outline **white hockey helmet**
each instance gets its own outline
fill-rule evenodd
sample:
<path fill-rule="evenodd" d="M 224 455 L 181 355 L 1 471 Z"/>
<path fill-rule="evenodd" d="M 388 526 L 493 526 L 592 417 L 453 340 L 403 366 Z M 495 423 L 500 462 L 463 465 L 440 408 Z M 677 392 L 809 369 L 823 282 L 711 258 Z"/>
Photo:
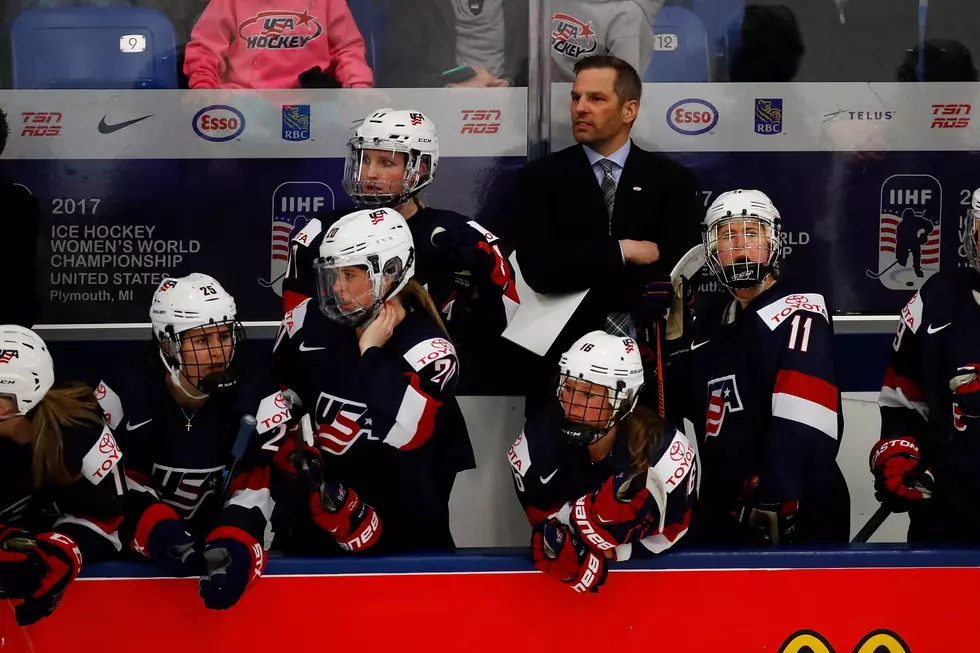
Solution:
<path fill-rule="evenodd" d="M 159 345 L 161 359 L 176 385 L 180 388 L 179 377 L 182 373 L 199 390 L 208 394 L 219 388 L 235 384 L 235 370 L 232 364 L 239 344 L 244 341 L 244 329 L 237 317 L 237 309 L 234 298 L 211 276 L 200 273 L 193 273 L 184 277 L 165 279 L 153 294 L 150 312 L 153 334 Z M 225 359 L 224 348 L 211 348 L 211 358 L 225 364 L 221 373 L 210 373 L 193 382 L 185 373 L 181 352 L 182 334 L 191 330 L 210 326 L 227 326 L 232 340 L 231 354 Z"/>
<path fill-rule="evenodd" d="M 352 135 L 348 142 L 348 153 L 345 166 L 343 184 L 345 191 L 357 208 L 388 207 L 399 207 L 405 203 L 433 180 L 439 160 L 438 139 L 434 124 L 420 111 L 385 108 L 375 111 L 352 129 Z M 406 163 L 403 178 L 400 182 L 381 182 L 360 178 L 365 150 L 378 150 L 406 154 Z"/>
<path fill-rule="evenodd" d="M 767 195 L 760 191 L 739 189 L 722 193 L 709 207 L 702 225 L 703 238 L 708 266 L 720 283 L 733 293 L 737 290 L 753 287 L 763 282 L 767 276 L 772 273 L 781 251 L 781 221 L 780 214 Z M 723 265 L 718 253 L 720 241 L 727 242 L 730 231 L 746 235 L 750 230 L 758 230 L 759 240 L 758 244 L 747 244 L 743 239 L 740 247 L 734 247 L 729 241 L 727 249 L 731 253 L 732 263 Z M 750 256 L 749 251 L 758 249 L 768 249 L 768 256 Z"/>
<path fill-rule="evenodd" d="M 632 338 L 610 334 L 599 330 L 588 333 L 579 339 L 560 357 L 557 395 L 566 413 L 563 430 L 572 443 L 588 445 L 606 435 L 613 425 L 632 411 L 635 406 L 644 382 L 644 371 L 638 344 Z M 567 417 L 569 411 L 577 407 L 583 414 L 586 407 L 596 408 L 602 405 L 589 401 L 595 395 L 607 400 L 612 411 L 603 411 L 607 418 L 586 421 L 572 420 Z M 574 381 L 585 381 L 590 385 L 584 389 Z"/>
<path fill-rule="evenodd" d="M 970 207 L 967 212 L 968 222 L 964 235 L 964 244 L 966 252 L 966 257 L 971 266 L 980 273 L 980 243 L 978 243 L 978 237 L 980 237 L 980 188 L 973 191 Z"/>
<path fill-rule="evenodd" d="M 5 416 L 24 415 L 37 406 L 52 386 L 54 381 L 53 361 L 44 341 L 32 330 L 16 325 L 1 325 L 0 330 L 0 396 L 13 400 L 15 404 L 14 412 Z"/>
<path fill-rule="evenodd" d="M 404 218 L 391 207 L 356 211 L 340 219 L 329 228 L 320 245 L 318 258 L 314 264 L 317 274 L 319 306 L 326 316 L 335 322 L 356 327 L 366 324 L 389 298 L 400 292 L 415 273 L 415 250 L 411 232 Z M 367 272 L 368 285 L 363 293 L 352 297 L 343 268 L 360 267 Z"/>

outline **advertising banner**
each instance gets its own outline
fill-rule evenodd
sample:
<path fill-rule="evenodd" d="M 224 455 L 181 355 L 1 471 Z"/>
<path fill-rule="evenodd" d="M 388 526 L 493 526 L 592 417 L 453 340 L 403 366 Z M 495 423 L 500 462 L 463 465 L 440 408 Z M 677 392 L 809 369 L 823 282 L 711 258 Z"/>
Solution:
<path fill-rule="evenodd" d="M 609 651 L 653 650 L 716 653 L 973 653 L 978 649 L 970 627 L 977 603 L 962 591 L 980 582 L 980 570 L 972 568 L 744 569 L 639 569 L 612 572 L 598 594 L 580 594 L 537 571 L 467 571 L 464 563 L 455 573 L 422 573 L 307 575 L 295 567 L 289 576 L 267 574 L 229 611 L 207 611 L 200 602 L 195 579 L 91 579 L 75 582 L 54 615 L 31 627 L 17 628 L 8 605 L 0 605 L 0 631 L 6 652 L 137 650 L 143 653 L 220 650 L 263 653 L 282 650 L 437 651 L 563 651 L 567 649 Z M 916 602 L 914 619 L 883 595 L 896 586 L 929 594 L 930 600 Z"/>

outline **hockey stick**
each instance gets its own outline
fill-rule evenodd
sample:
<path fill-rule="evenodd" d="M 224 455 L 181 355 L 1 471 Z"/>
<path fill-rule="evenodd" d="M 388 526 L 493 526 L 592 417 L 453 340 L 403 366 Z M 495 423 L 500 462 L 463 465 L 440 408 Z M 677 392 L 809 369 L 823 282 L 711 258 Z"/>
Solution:
<path fill-rule="evenodd" d="M 657 321 L 654 325 L 654 334 L 656 341 L 657 384 L 658 396 L 658 414 L 662 421 L 665 417 L 665 405 L 664 386 L 662 356 L 662 347 L 660 321 Z"/>
<path fill-rule="evenodd" d="M 875 274 L 870 269 L 866 270 L 866 274 L 869 278 L 877 280 L 893 267 L 900 262 L 896 259 L 894 262 L 879 273 Z"/>
<path fill-rule="evenodd" d="M 890 515 L 892 511 L 886 506 L 883 503 L 874 513 L 851 541 L 851 543 L 866 543 Z"/>
<path fill-rule="evenodd" d="M 671 282 L 675 283 L 682 277 L 689 280 L 701 270 L 706 261 L 706 253 L 704 245 L 699 244 L 691 248 L 684 254 L 673 268 L 670 275 Z"/>
<path fill-rule="evenodd" d="M 230 487 L 233 478 L 234 470 L 237 464 L 243 457 L 252 434 L 255 430 L 257 423 L 256 419 L 252 414 L 247 414 L 241 417 L 240 427 L 232 447 L 232 463 L 224 470 L 221 488 L 221 494 L 222 500 L 227 500 Z"/>

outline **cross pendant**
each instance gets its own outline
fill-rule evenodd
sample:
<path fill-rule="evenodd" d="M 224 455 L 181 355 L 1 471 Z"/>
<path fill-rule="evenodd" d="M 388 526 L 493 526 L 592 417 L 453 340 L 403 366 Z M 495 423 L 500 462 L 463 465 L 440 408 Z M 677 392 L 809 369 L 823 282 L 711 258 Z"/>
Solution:
<path fill-rule="evenodd" d="M 186 425 L 186 426 L 188 433 L 191 429 L 191 425 L 192 426 L 190 421 L 188 421 Z"/>

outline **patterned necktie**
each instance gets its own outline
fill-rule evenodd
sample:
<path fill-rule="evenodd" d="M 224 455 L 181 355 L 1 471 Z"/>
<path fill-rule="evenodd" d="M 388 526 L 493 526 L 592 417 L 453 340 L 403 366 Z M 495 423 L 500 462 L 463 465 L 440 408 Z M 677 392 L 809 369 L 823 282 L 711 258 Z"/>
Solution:
<path fill-rule="evenodd" d="M 601 189 L 603 193 L 605 207 L 606 207 L 609 220 L 608 225 L 608 229 L 609 235 L 612 235 L 612 218 L 615 204 L 616 186 L 616 182 L 612 172 L 614 163 L 608 159 L 600 159 L 598 164 L 604 172 L 604 176 L 601 185 Z"/>

